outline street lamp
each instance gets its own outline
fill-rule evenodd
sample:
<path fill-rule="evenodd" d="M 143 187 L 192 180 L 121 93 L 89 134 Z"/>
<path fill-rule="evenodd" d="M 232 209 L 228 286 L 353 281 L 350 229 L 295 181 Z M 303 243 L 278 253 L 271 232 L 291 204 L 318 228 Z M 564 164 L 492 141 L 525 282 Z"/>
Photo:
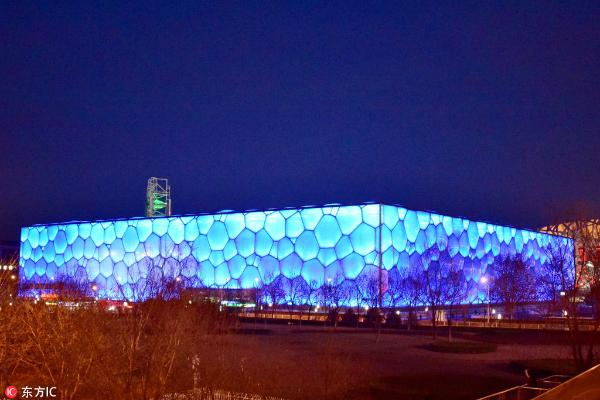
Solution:
<path fill-rule="evenodd" d="M 489 327 L 490 323 L 490 287 L 489 280 L 487 276 L 483 276 L 479 279 L 481 283 L 487 286 L 487 324 Z"/>

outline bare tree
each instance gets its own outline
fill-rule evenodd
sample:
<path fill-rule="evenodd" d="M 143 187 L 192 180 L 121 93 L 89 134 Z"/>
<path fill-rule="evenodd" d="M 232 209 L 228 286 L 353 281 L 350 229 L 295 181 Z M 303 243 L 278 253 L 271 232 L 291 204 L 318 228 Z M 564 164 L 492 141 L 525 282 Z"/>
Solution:
<path fill-rule="evenodd" d="M 442 278 L 443 282 L 442 289 L 442 303 L 445 305 L 448 325 L 448 340 L 452 341 L 452 324 L 456 307 L 465 301 L 467 297 L 467 285 L 463 270 L 463 258 L 453 257 L 446 252 L 441 252 L 439 262 L 442 269 Z"/>
<path fill-rule="evenodd" d="M 284 285 L 283 281 L 284 277 L 280 275 L 273 279 L 269 276 L 267 277 L 267 281 L 271 281 L 268 284 L 264 285 L 263 292 L 268 299 L 271 310 L 271 317 L 274 318 L 275 310 L 284 299 L 285 295 Z"/>
<path fill-rule="evenodd" d="M 361 309 L 364 305 L 364 298 L 363 293 L 360 288 L 360 282 L 356 282 L 349 294 L 349 300 L 356 302 L 356 326 L 357 328 L 360 320 L 361 313 Z"/>
<path fill-rule="evenodd" d="M 504 306 L 505 312 L 508 318 L 512 318 L 516 307 L 519 305 L 536 300 L 536 295 L 537 291 L 535 281 L 535 277 L 529 263 L 520 255 L 499 256 L 491 266 L 491 279 L 490 296 L 492 301 L 500 303 Z"/>
<path fill-rule="evenodd" d="M 308 320 L 310 321 L 312 310 L 316 305 L 318 305 L 321 300 L 321 292 L 319 282 L 313 279 L 308 284 L 308 286 L 304 289 L 307 290 L 307 294 L 306 298 L 308 309 Z"/>
<path fill-rule="evenodd" d="M 389 274 L 388 292 L 393 306 L 399 306 L 403 305 L 408 309 L 407 328 L 410 331 L 414 316 L 415 308 L 424 301 L 425 290 L 421 272 L 413 266 L 409 266 L 404 268 L 398 266 L 394 269 L 398 272 Z"/>
<path fill-rule="evenodd" d="M 388 287 L 383 299 L 383 303 L 388 307 L 399 307 L 403 305 L 402 290 L 402 281 L 403 275 L 397 266 L 388 272 Z M 403 270 L 402 272 L 404 273 L 407 271 Z"/>
<path fill-rule="evenodd" d="M 258 315 L 262 305 L 263 291 L 264 286 L 261 279 L 255 277 L 254 286 L 254 328 L 256 331 L 257 325 Z"/>
<path fill-rule="evenodd" d="M 308 286 L 304 279 L 301 276 L 294 279 L 286 279 L 283 283 L 284 301 L 289 314 L 290 322 L 292 321 L 294 311 L 296 306 L 300 306 L 306 302 L 306 295 Z"/>
<path fill-rule="evenodd" d="M 427 252 L 420 257 L 419 262 L 422 269 L 424 294 L 425 303 L 429 306 L 430 318 L 432 325 L 432 334 L 434 339 L 437 339 L 437 325 L 440 312 L 443 306 L 444 298 L 444 286 L 446 283 L 443 274 L 442 266 L 439 261 L 433 258 L 431 253 Z"/>
<path fill-rule="evenodd" d="M 573 359 L 578 370 L 583 371 L 593 366 L 595 357 L 595 341 L 592 332 L 582 331 L 582 318 L 580 314 L 581 293 L 587 279 L 586 275 L 575 270 L 573 254 L 573 248 L 570 242 L 564 240 L 555 242 L 544 249 L 547 260 L 544 266 L 543 275 L 543 294 L 555 308 L 563 312 L 569 329 L 569 341 Z M 593 326 L 593 331 L 598 332 L 598 324 L 597 319 Z"/>
<path fill-rule="evenodd" d="M 328 278 L 326 283 L 321 288 L 324 301 L 329 311 L 329 316 L 332 321 L 335 329 L 337 328 L 338 322 L 338 318 L 341 307 L 348 302 L 350 293 L 348 287 L 344 283 L 344 278 L 342 274 L 336 272 L 335 276 Z"/>
<path fill-rule="evenodd" d="M 379 290 L 379 278 L 374 271 L 369 271 L 363 270 L 357 280 L 357 285 L 362 295 L 362 301 L 370 308 L 378 308 Z"/>
<path fill-rule="evenodd" d="M 592 305 L 594 317 L 596 321 L 600 321 L 600 219 L 586 219 L 583 215 L 585 210 L 576 210 L 572 221 L 549 227 L 545 229 L 553 233 L 569 237 L 574 240 L 576 263 L 575 268 L 577 276 L 582 279 L 578 282 L 578 289 L 582 294 L 586 293 L 588 298 Z"/>

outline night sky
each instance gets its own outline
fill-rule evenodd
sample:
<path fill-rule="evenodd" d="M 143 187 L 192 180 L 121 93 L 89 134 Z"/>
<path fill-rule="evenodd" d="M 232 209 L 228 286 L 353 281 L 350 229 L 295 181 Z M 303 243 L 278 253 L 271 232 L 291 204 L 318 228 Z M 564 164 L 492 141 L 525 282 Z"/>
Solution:
<path fill-rule="evenodd" d="M 151 176 L 167 177 L 171 181 L 174 213 L 379 201 L 514 226 L 535 228 L 581 209 L 591 215 L 600 215 L 600 2 L 474 2 L 404 2 L 416 4 L 349 2 L 218 2 L 196 6 L 104 3 L 100 6 L 29 4 L 5 1 L 0 8 L 0 240 L 18 240 L 19 227 L 38 223 L 143 216 L 146 181 Z"/>

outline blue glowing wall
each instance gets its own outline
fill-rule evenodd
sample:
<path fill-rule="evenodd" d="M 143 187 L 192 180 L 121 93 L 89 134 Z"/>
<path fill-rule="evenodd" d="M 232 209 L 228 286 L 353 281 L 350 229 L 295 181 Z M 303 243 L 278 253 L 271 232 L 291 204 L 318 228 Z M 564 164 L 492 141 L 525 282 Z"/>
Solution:
<path fill-rule="evenodd" d="M 338 206 L 161 218 L 72 223 L 22 228 L 20 257 L 21 285 L 50 284 L 68 278 L 97 285 L 99 298 L 129 298 L 136 290 L 137 285 L 151 277 L 178 278 L 193 287 L 253 288 L 260 284 L 268 284 L 281 275 L 289 280 L 302 279 L 316 288 L 327 282 L 355 284 L 362 275 L 377 273 L 381 263 L 383 279 L 411 265 L 419 263 L 419 258 L 430 249 L 448 252 L 451 256 L 460 258 L 471 301 L 484 298 L 483 290 L 477 282 L 498 255 L 521 253 L 539 272 L 545 260 L 543 249 L 554 241 L 567 239 L 540 233 L 406 209 L 401 207 L 375 204 L 350 206 Z"/>

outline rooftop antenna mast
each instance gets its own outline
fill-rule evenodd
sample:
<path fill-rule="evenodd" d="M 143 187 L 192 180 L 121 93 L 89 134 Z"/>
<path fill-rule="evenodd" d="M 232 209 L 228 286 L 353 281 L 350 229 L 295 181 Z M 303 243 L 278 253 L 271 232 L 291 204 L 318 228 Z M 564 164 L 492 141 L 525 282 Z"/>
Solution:
<path fill-rule="evenodd" d="M 163 178 L 152 177 L 148 179 L 146 195 L 146 209 L 145 213 L 146 217 L 171 216 L 172 211 L 171 206 L 171 191 L 168 179 Z"/>

